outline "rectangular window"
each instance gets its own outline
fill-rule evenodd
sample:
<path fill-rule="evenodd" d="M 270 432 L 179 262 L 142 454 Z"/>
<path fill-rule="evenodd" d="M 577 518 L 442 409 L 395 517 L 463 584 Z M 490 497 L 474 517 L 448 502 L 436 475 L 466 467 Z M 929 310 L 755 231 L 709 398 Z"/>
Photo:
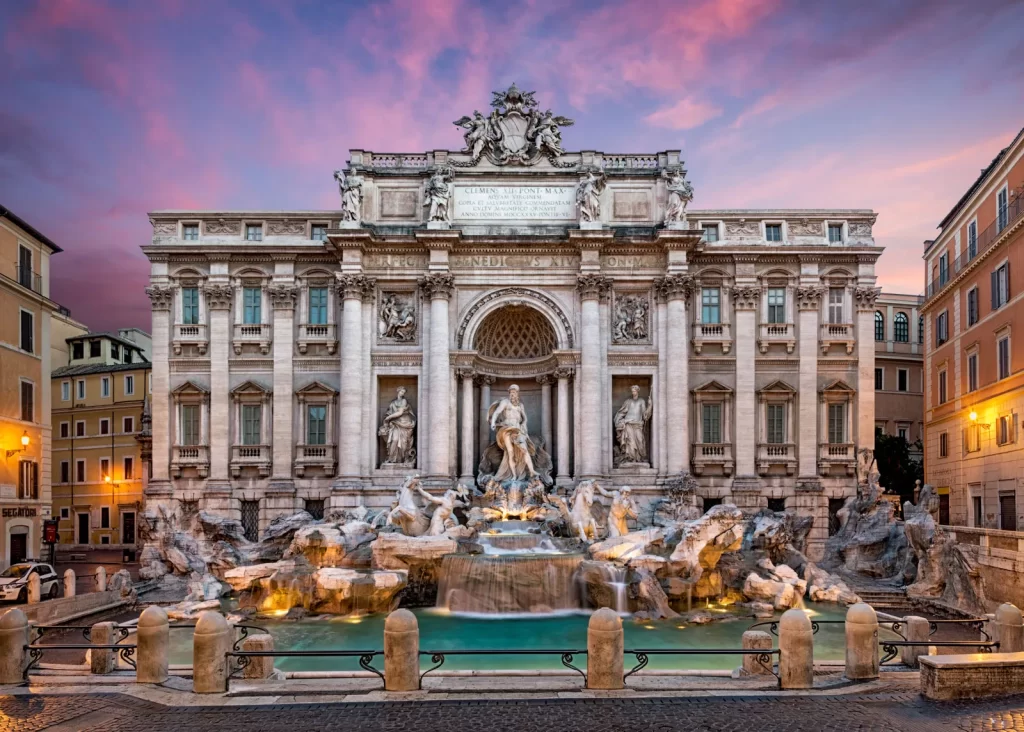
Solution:
<path fill-rule="evenodd" d="M 99 462 L 100 474 L 100 479 L 105 481 L 108 476 L 112 478 L 112 475 L 110 469 L 110 458 L 100 458 Z"/>
<path fill-rule="evenodd" d="M 1008 189 L 1005 187 L 997 193 L 997 227 L 1000 232 L 1008 225 Z"/>
<path fill-rule="evenodd" d="M 786 441 L 785 418 L 785 404 L 767 404 L 767 442 L 770 444 L 781 444 Z"/>
<path fill-rule="evenodd" d="M 250 224 L 246 226 L 246 241 L 262 241 L 263 237 L 263 232 L 262 225 L 258 224 Z"/>
<path fill-rule="evenodd" d="M 109 419 L 104 418 L 99 420 L 99 431 L 100 435 L 106 435 L 110 434 L 110 426 Z"/>
<path fill-rule="evenodd" d="M 944 370 L 939 373 L 938 382 L 938 400 L 939 404 L 944 404 L 947 400 L 947 372 Z"/>
<path fill-rule="evenodd" d="M 118 360 L 120 357 L 120 349 L 119 344 L 111 343 L 110 346 L 111 358 L 114 360 Z"/>
<path fill-rule="evenodd" d="M 943 432 L 939 434 L 939 457 L 943 458 L 948 457 L 948 432 Z"/>
<path fill-rule="evenodd" d="M 101 507 L 100 528 L 103 529 L 110 529 L 110 508 L 106 506 Z"/>
<path fill-rule="evenodd" d="M 844 317 L 844 308 L 845 292 L 844 288 L 833 287 L 829 289 L 828 310 L 829 324 L 842 324 L 845 322 Z"/>
<path fill-rule="evenodd" d="M 84 345 L 82 341 L 78 341 L 72 344 L 72 360 L 80 360 L 84 358 Z"/>
<path fill-rule="evenodd" d="M 1014 418 L 1012 414 L 998 416 L 996 430 L 997 444 L 1001 446 L 1014 442 L 1015 438 L 1014 422 Z"/>
<path fill-rule="evenodd" d="M 702 323 L 717 324 L 721 322 L 720 303 L 720 288 L 703 288 L 701 297 L 702 307 Z"/>
<path fill-rule="evenodd" d="M 939 268 L 939 282 L 940 286 L 945 284 L 948 280 L 949 275 L 948 266 L 948 252 L 942 254 L 939 258 L 938 262 Z"/>
<path fill-rule="evenodd" d="M 782 224 L 775 223 L 777 224 L 765 224 L 765 237 L 768 242 L 782 242 Z"/>
<path fill-rule="evenodd" d="M 180 408 L 181 424 L 180 426 L 181 440 L 180 444 L 188 446 L 201 444 L 200 439 L 200 409 L 199 405 L 182 405 Z"/>
<path fill-rule="evenodd" d="M 70 426 L 68 422 L 60 422 L 60 438 L 65 439 L 70 437 Z"/>
<path fill-rule="evenodd" d="M 101 398 L 109 398 L 110 394 L 110 377 L 101 377 Z"/>
<path fill-rule="evenodd" d="M 880 391 L 884 389 L 884 369 L 880 367 L 875 367 L 875 390 Z"/>
<path fill-rule="evenodd" d="M 908 429 L 905 427 L 898 427 L 897 433 L 898 437 L 904 441 L 908 441 Z"/>
<path fill-rule="evenodd" d="M 936 316 L 935 323 L 936 346 L 943 344 L 948 340 L 948 311 L 944 311 Z"/>
<path fill-rule="evenodd" d="M 991 300 L 992 310 L 996 310 L 1008 302 L 1010 293 L 1009 286 L 1009 264 L 1005 263 L 991 273 Z"/>
<path fill-rule="evenodd" d="M 830 403 L 828 406 L 828 438 L 830 444 L 843 444 L 846 442 L 845 407 L 845 403 Z"/>
<path fill-rule="evenodd" d="M 84 437 L 86 433 L 85 426 L 85 420 L 81 421 L 76 421 L 75 426 L 75 437 Z"/>
<path fill-rule="evenodd" d="M 327 237 L 326 230 L 327 232 L 327 227 L 323 225 L 311 225 L 311 239 L 318 241 L 325 241 Z"/>
<path fill-rule="evenodd" d="M 721 416 L 721 404 L 704 404 L 702 408 L 702 434 L 703 442 L 716 444 L 722 442 Z"/>
<path fill-rule="evenodd" d="M 27 422 L 35 422 L 34 399 L 34 384 L 27 381 L 21 381 L 21 420 Z"/>
<path fill-rule="evenodd" d="M 23 460 L 19 462 L 19 472 L 18 495 L 18 499 L 35 500 L 39 499 L 39 463 L 29 460 Z"/>
<path fill-rule="evenodd" d="M 133 351 L 127 348 L 125 348 L 123 362 L 127 364 L 132 363 L 133 357 Z"/>
<path fill-rule="evenodd" d="M 184 224 L 182 227 L 182 239 L 189 241 L 196 241 L 199 237 L 199 224 Z"/>
<path fill-rule="evenodd" d="M 314 520 L 321 520 L 324 518 L 325 508 L 325 501 L 322 499 L 306 499 L 304 503 L 306 512 L 312 516 Z"/>
<path fill-rule="evenodd" d="M 312 405 L 308 407 L 307 418 L 307 444 L 312 445 L 322 445 L 326 444 L 326 406 L 320 405 Z"/>
<path fill-rule="evenodd" d="M 972 221 L 968 226 L 968 256 L 972 259 L 977 253 L 977 221 Z"/>
<path fill-rule="evenodd" d="M 70 463 L 67 461 L 62 461 L 60 464 L 60 482 L 65 484 L 70 482 Z"/>
<path fill-rule="evenodd" d="M 33 287 L 34 276 L 32 258 L 32 251 L 25 247 L 19 245 L 19 256 L 17 278 L 19 284 L 28 289 L 36 290 L 39 288 Z"/>
<path fill-rule="evenodd" d="M 309 289 L 309 324 L 328 324 L 328 290 L 324 287 L 315 287 Z"/>
<path fill-rule="evenodd" d="M 973 526 L 979 528 L 983 528 L 983 511 L 982 496 L 972 496 L 973 518 Z"/>
<path fill-rule="evenodd" d="M 126 396 L 134 395 L 134 375 L 124 375 L 124 392 Z"/>
<path fill-rule="evenodd" d="M 30 312 L 21 309 L 20 314 L 20 324 L 21 328 L 20 337 L 20 349 L 28 353 L 34 353 L 34 315 Z"/>
<path fill-rule="evenodd" d="M 786 292 L 785 288 L 769 288 L 767 297 L 768 301 L 768 322 L 780 324 L 787 322 L 786 319 L 785 306 Z"/>
<path fill-rule="evenodd" d="M 828 238 L 830 243 L 842 243 L 843 239 L 843 228 L 842 224 L 828 224 Z"/>
<path fill-rule="evenodd" d="M 125 456 L 123 459 L 123 480 L 134 480 L 134 460 L 132 456 Z"/>
<path fill-rule="evenodd" d="M 71 385 L 69 381 L 65 381 L 61 383 L 61 401 L 70 401 L 71 397 Z"/>
<path fill-rule="evenodd" d="M 182 323 L 188 325 L 194 325 L 199 323 L 199 289 L 196 287 L 187 287 L 181 289 L 182 301 Z"/>
<path fill-rule="evenodd" d="M 261 416 L 262 410 L 261 405 L 242 405 L 242 444 L 245 445 L 257 445 L 261 444 Z"/>
<path fill-rule="evenodd" d="M 705 242 L 715 242 L 719 241 L 719 230 L 717 224 L 705 224 L 702 226 L 703 232 L 703 237 Z"/>
<path fill-rule="evenodd" d="M 86 383 L 84 379 L 76 380 L 76 398 L 79 400 L 84 400 L 86 397 Z"/>
<path fill-rule="evenodd" d="M 968 326 L 973 326 L 979 321 L 979 313 L 978 288 L 975 287 L 967 292 L 967 312 Z"/>
<path fill-rule="evenodd" d="M 86 462 L 84 459 L 76 460 L 76 482 L 80 483 L 84 483 L 86 479 Z"/>
<path fill-rule="evenodd" d="M 130 434 L 134 432 L 134 421 L 133 417 L 123 417 L 123 430 L 122 430 L 124 434 Z"/>
<path fill-rule="evenodd" d="M 972 392 L 977 390 L 979 385 L 978 380 L 978 353 L 971 353 L 967 359 L 968 383 L 968 391 Z"/>
<path fill-rule="evenodd" d="M 906 392 L 909 390 L 909 371 L 906 369 L 898 369 L 897 376 L 897 391 Z"/>
<path fill-rule="evenodd" d="M 98 340 L 93 340 L 89 342 L 90 350 L 90 358 L 97 358 L 101 356 L 101 342 Z"/>
<path fill-rule="evenodd" d="M 997 344 L 998 372 L 998 379 L 1004 379 L 1010 376 L 1010 342 L 1009 337 L 1004 337 L 999 340 Z"/>
<path fill-rule="evenodd" d="M 70 507 L 60 507 L 60 519 L 65 520 L 70 519 Z"/>
<path fill-rule="evenodd" d="M 261 315 L 261 308 L 262 290 L 258 287 L 245 287 L 243 290 L 243 304 L 244 306 L 243 319 L 244 324 L 259 324 L 262 322 Z"/>

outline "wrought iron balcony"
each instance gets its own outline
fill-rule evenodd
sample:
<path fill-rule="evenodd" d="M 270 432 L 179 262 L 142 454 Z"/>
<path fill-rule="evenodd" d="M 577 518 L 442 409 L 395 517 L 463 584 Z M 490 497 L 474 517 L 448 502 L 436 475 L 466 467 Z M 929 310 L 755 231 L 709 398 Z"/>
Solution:
<path fill-rule="evenodd" d="M 729 354 L 732 345 L 731 324 L 727 323 L 694 323 L 693 328 L 693 342 L 695 353 L 700 356 L 705 345 L 710 344 L 721 344 L 723 354 Z"/>
<path fill-rule="evenodd" d="M 769 473 L 773 466 L 781 466 L 785 468 L 787 475 L 793 475 L 797 464 L 796 445 L 792 443 L 759 443 L 757 460 L 758 466 L 758 474 L 763 475 Z"/>
<path fill-rule="evenodd" d="M 839 324 L 825 323 L 820 326 L 820 346 L 823 355 L 827 353 L 832 344 L 840 344 L 845 345 L 847 356 L 853 353 L 856 341 L 855 336 L 855 326 L 852 324 Z"/>
<path fill-rule="evenodd" d="M 37 293 L 42 295 L 42 278 L 40 274 L 33 272 L 30 268 L 15 264 L 16 275 L 15 279 L 20 285 Z"/>
<path fill-rule="evenodd" d="M 230 469 L 234 478 L 240 477 L 243 467 L 256 467 L 261 477 L 269 476 L 271 468 L 271 447 L 267 445 L 234 445 L 231 449 Z"/>
<path fill-rule="evenodd" d="M 701 476 L 709 466 L 719 466 L 725 476 L 731 475 L 734 468 L 733 448 L 731 443 L 693 443 L 692 458 L 694 473 Z"/>
<path fill-rule="evenodd" d="M 300 354 L 306 354 L 310 344 L 324 344 L 328 353 L 332 355 L 336 352 L 337 347 L 336 324 L 301 324 L 299 327 L 299 333 L 297 343 Z"/>
<path fill-rule="evenodd" d="M 297 477 L 304 477 L 307 468 L 317 468 L 322 470 L 325 475 L 333 475 L 335 471 L 335 446 L 326 444 L 311 445 L 299 444 L 296 449 L 295 473 Z"/>
<path fill-rule="evenodd" d="M 174 445 L 172 452 L 171 471 L 175 478 L 180 478 L 183 469 L 188 468 L 197 470 L 199 477 L 203 478 L 207 477 L 209 470 L 209 456 L 208 445 Z"/>
<path fill-rule="evenodd" d="M 760 352 L 766 354 L 771 344 L 778 344 L 785 345 L 788 354 L 792 354 L 795 349 L 796 342 L 795 329 L 795 325 L 791 323 L 761 323 L 759 327 L 759 337 L 758 344 Z"/>
<path fill-rule="evenodd" d="M 233 347 L 236 355 L 241 354 L 244 345 L 251 344 L 259 347 L 260 352 L 264 355 L 269 354 L 272 340 L 272 325 L 264 323 L 256 324 L 241 324 L 235 323 L 234 328 Z"/>
<path fill-rule="evenodd" d="M 829 474 L 834 467 L 844 470 L 847 475 L 853 475 L 856 464 L 856 454 L 855 445 L 851 443 L 821 443 L 819 447 L 818 465 L 820 474 L 824 476 Z"/>
<path fill-rule="evenodd" d="M 175 355 L 181 355 L 182 347 L 186 345 L 196 346 L 201 355 L 206 355 L 208 343 L 206 328 L 206 324 L 179 324 L 174 324 L 174 334 L 172 344 L 173 350 Z"/>

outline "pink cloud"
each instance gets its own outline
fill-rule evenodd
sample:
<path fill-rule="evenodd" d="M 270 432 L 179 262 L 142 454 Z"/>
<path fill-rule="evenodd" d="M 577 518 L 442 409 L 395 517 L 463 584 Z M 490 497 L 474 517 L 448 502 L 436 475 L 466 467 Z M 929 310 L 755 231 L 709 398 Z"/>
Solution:
<path fill-rule="evenodd" d="M 698 127 L 722 114 L 722 108 L 714 104 L 686 97 L 670 107 L 661 109 L 647 116 L 644 120 L 654 126 L 678 130 L 684 130 Z"/>

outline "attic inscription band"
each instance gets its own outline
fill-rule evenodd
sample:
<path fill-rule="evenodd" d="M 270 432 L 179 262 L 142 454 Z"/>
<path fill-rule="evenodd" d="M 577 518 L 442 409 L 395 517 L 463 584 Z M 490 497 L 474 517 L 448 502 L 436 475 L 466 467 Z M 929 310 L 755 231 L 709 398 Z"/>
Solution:
<path fill-rule="evenodd" d="M 575 200 L 575 188 L 571 186 L 456 186 L 454 190 L 454 218 L 464 220 L 572 220 L 576 219 Z"/>

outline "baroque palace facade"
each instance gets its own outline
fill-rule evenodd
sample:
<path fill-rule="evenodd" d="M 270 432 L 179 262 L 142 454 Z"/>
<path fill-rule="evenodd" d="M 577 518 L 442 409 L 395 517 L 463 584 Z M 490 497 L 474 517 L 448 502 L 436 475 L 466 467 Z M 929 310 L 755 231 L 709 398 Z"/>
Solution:
<path fill-rule="evenodd" d="M 538 110 L 532 96 L 513 87 L 495 95 L 491 116 L 463 117 L 465 150 L 396 155 L 352 149 L 347 169 L 335 173 L 342 204 L 336 211 L 158 211 L 150 214 L 154 238 L 144 249 L 151 262 L 150 296 L 153 304 L 153 475 L 146 492 L 148 501 L 181 501 L 241 519 L 251 537 L 276 516 L 305 507 L 316 515 L 335 506 L 388 506 L 405 476 L 415 471 L 432 487 L 475 482 L 494 436 L 489 407 L 517 385 L 537 454 L 537 471 L 561 488 L 590 476 L 631 488 L 647 504 L 679 485 L 694 486 L 705 507 L 727 500 L 747 509 L 784 507 L 815 517 L 811 553 L 828 534 L 829 517 L 856 488 L 857 449 L 874 447 L 875 262 L 881 252 L 871 233 L 876 214 L 868 210 L 687 210 L 693 195 L 678 151 L 625 155 L 561 150 L 561 129 L 573 122 Z"/>

